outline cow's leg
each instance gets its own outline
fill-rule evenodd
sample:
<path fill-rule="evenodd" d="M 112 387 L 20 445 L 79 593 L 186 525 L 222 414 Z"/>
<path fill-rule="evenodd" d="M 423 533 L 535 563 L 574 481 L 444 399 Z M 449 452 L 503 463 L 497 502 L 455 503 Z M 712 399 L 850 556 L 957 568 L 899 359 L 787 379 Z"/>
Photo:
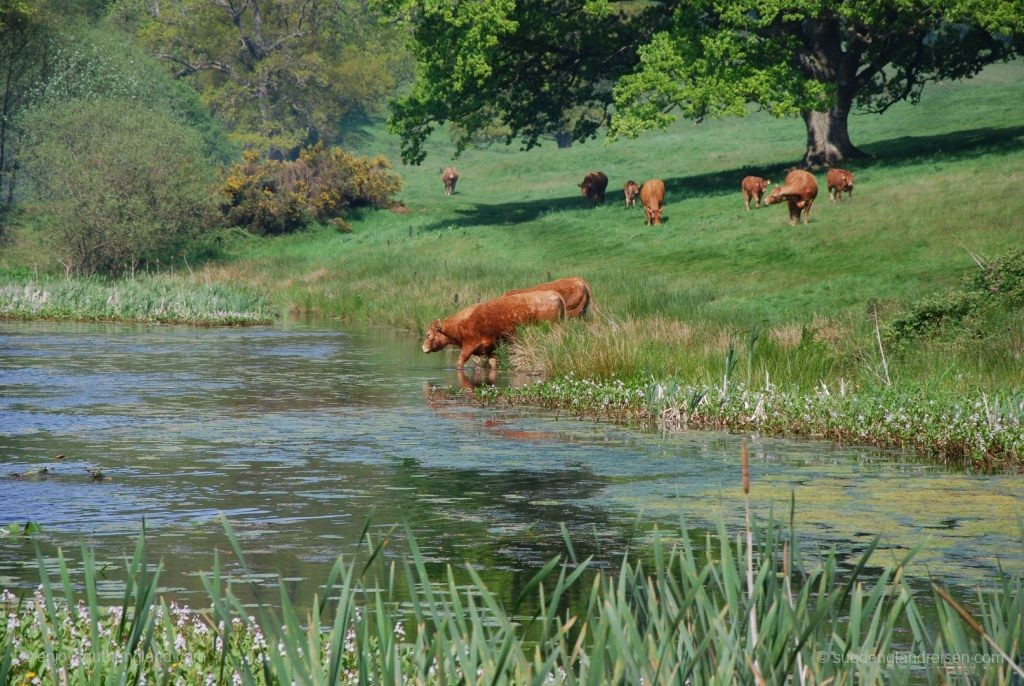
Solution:
<path fill-rule="evenodd" d="M 790 224 L 796 226 L 800 213 L 800 209 L 797 203 L 793 201 L 788 201 L 788 206 L 790 218 Z"/>
<path fill-rule="evenodd" d="M 459 357 L 456 364 L 456 369 L 459 370 L 463 369 L 466 362 L 472 356 L 475 349 L 475 346 L 464 345 L 461 349 Z"/>
<path fill-rule="evenodd" d="M 498 366 L 498 360 L 495 354 L 492 352 L 488 358 L 488 365 L 492 370 L 496 370 Z"/>
<path fill-rule="evenodd" d="M 804 215 L 803 220 L 804 225 L 809 223 L 809 215 L 813 201 L 807 201 L 804 207 L 803 212 Z"/>
<path fill-rule="evenodd" d="M 744 193 L 744 197 L 745 207 L 747 211 L 750 211 L 749 202 L 750 204 L 750 197 Z"/>

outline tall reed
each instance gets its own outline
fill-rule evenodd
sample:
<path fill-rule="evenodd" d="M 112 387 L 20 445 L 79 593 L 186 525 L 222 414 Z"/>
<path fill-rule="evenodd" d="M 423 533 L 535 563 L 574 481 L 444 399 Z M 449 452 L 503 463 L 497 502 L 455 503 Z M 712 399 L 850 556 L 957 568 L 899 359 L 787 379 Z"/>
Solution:
<path fill-rule="evenodd" d="M 649 558 L 623 561 L 614 574 L 595 569 L 591 559 L 576 560 L 572 546 L 538 570 L 515 599 L 500 599 L 468 564 L 469 585 L 460 585 L 451 566 L 443 576 L 430 576 L 413 532 L 408 531 L 408 553 L 400 562 L 383 560 L 384 540 L 367 541 L 365 560 L 336 560 L 321 593 L 296 607 L 283 582 L 275 603 L 259 598 L 255 611 L 235 594 L 236 581 L 223 572 L 218 558 L 203 579 L 211 605 L 197 612 L 158 597 L 161 566 L 149 560 L 144 531 L 129 562 L 121 606 L 106 608 L 98 603 L 96 562 L 84 547 L 80 570 L 58 555 L 56 583 L 40 557 L 40 590 L 20 599 L 5 590 L 0 605 L 7 619 L 0 623 L 0 683 L 453 684 L 673 684 L 728 683 L 803 684 L 1010 683 L 1019 668 L 1010 659 L 1024 651 L 1022 578 L 1006 575 L 996 589 L 977 591 L 972 611 L 954 604 L 948 592 L 936 584 L 934 620 L 921 609 L 922 595 L 906 577 L 906 565 L 916 551 L 874 572 L 868 564 L 877 536 L 850 570 L 842 567 L 836 550 L 819 562 L 804 563 L 792 527 L 751 517 L 751 525 L 734 537 L 720 523 L 703 550 L 695 548 L 682 520 L 677 543 L 669 544 L 663 532 L 654 528 Z M 237 539 L 225 520 L 224 527 L 242 570 L 248 570 Z"/>

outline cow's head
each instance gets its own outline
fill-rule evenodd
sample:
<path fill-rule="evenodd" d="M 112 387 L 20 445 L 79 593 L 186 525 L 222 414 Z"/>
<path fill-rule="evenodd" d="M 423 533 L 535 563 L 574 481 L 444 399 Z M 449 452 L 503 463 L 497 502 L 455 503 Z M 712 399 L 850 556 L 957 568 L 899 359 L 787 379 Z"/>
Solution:
<path fill-rule="evenodd" d="M 453 343 L 452 339 L 442 332 L 439 321 L 433 321 L 428 329 L 422 347 L 423 353 L 429 353 L 438 351 Z"/>
<path fill-rule="evenodd" d="M 781 191 L 783 187 L 777 186 L 772 192 L 764 201 L 764 205 L 770 205 L 778 203 L 782 201 L 783 199 Z"/>
<path fill-rule="evenodd" d="M 661 225 L 661 217 L 663 209 L 662 207 L 655 207 L 649 209 L 651 224 L 654 225 Z"/>

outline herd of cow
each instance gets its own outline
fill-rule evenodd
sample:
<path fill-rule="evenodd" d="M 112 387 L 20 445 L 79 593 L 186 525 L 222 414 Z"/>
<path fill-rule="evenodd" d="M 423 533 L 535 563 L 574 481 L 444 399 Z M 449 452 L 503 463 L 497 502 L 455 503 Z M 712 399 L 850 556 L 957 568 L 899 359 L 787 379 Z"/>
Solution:
<path fill-rule="evenodd" d="M 764 202 L 768 205 L 788 201 L 791 224 L 796 224 L 802 211 L 804 224 L 808 222 L 810 209 L 818 192 L 818 184 L 813 175 L 804 170 L 792 169 L 787 175 L 782 186 L 777 186 Z M 661 179 L 651 179 L 641 185 L 632 180 L 627 181 L 624 187 L 626 207 L 634 206 L 638 196 L 646 214 L 645 225 L 661 224 L 661 215 L 664 207 L 665 185 Z M 608 176 L 599 170 L 587 174 L 579 185 L 583 196 L 591 206 L 604 203 L 608 181 Z M 841 201 L 844 190 L 851 197 L 854 183 L 853 174 L 847 170 L 833 168 L 828 171 L 827 180 L 830 200 Z M 760 207 L 763 195 L 771 181 L 757 176 L 746 176 L 740 183 L 745 205 L 749 211 L 750 199 L 755 200 L 755 207 Z"/>
<path fill-rule="evenodd" d="M 495 350 L 499 343 L 512 337 L 519 325 L 586 316 L 592 297 L 590 286 L 581 277 L 568 277 L 526 288 L 509 291 L 502 296 L 466 307 L 446 319 L 433 321 L 428 330 L 422 348 L 425 353 L 435 352 L 450 346 L 458 346 L 461 350 L 455 367 L 461 370 L 470 357 L 475 355 L 485 358 L 492 369 L 498 365 Z M 811 206 L 818 195 L 818 184 L 814 176 L 805 170 L 793 169 L 788 172 L 782 185 L 776 187 L 764 201 L 765 206 L 787 201 L 791 224 L 795 225 L 803 214 L 803 223 L 808 223 Z M 624 189 L 626 207 L 634 206 L 638 197 L 645 211 L 647 225 L 660 225 L 665 195 L 665 183 L 659 179 L 650 179 L 641 185 L 632 180 L 626 182 Z M 588 172 L 579 186 L 583 196 L 591 206 L 604 203 L 608 176 L 600 171 Z M 841 201 L 843 192 L 852 197 L 854 178 L 852 172 L 832 167 L 828 172 L 826 179 L 830 200 Z M 749 212 L 751 199 L 759 207 L 771 181 L 757 176 L 747 176 L 740 182 L 745 206 Z M 448 167 L 441 172 L 446 194 L 453 195 L 459 175 L 455 167 Z"/>

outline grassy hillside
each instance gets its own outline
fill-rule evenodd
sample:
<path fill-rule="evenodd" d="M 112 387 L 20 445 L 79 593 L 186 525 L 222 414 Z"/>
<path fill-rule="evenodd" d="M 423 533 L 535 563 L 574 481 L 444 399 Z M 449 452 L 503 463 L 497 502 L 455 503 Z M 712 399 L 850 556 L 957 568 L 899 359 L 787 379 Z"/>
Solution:
<path fill-rule="evenodd" d="M 551 373 L 674 374 L 693 379 L 720 378 L 730 341 L 740 357 L 753 346 L 755 377 L 767 370 L 771 379 L 809 387 L 824 379 L 879 379 L 883 374 L 874 335 L 874 311 L 882 326 L 905 303 L 955 284 L 975 265 L 968 251 L 988 258 L 1020 246 L 1024 231 L 1024 110 L 1024 62 L 993 66 L 971 81 L 931 86 L 917 106 L 899 105 L 884 115 L 854 116 L 850 135 L 871 157 L 847 165 L 857 175 L 853 201 L 831 206 L 820 174 L 821 189 L 808 226 L 789 227 L 785 205 L 745 212 L 738 181 L 751 171 L 778 180 L 802 152 L 803 126 L 799 119 L 776 120 L 761 114 L 694 125 L 688 121 L 635 141 L 591 142 L 560 151 L 552 144 L 526 153 L 500 144 L 469 152 L 456 161 L 461 175 L 455 197 L 444 196 L 439 170 L 450 162 L 451 146 L 438 134 L 425 166 L 401 168 L 408 214 L 370 211 L 356 220 L 354 233 L 343 235 L 325 229 L 238 246 L 236 258 L 197 276 L 246 281 L 266 289 L 278 305 L 325 315 L 392 324 L 415 330 L 467 303 L 495 296 L 504 290 L 561 275 L 581 274 L 592 283 L 598 308 L 619 326 L 598 315 L 590 324 L 529 332 L 516 360 Z M 1012 317 L 983 341 L 914 343 L 906 352 L 891 351 L 893 376 L 1002 388 L 1021 384 L 1021 319 Z M 664 178 L 668 191 L 664 225 L 645 227 L 642 208 L 625 209 L 620 188 L 628 178 L 639 181 Z M 576 186 L 590 169 L 601 169 L 611 177 L 607 205 L 589 211 Z M 361 149 L 397 157 L 397 142 L 378 128 L 365 132 Z"/>

